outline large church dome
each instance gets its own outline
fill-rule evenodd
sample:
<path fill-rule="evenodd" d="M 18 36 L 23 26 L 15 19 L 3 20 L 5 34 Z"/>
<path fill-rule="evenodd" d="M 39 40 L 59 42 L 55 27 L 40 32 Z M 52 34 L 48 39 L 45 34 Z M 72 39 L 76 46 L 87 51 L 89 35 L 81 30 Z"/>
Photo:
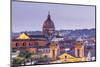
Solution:
<path fill-rule="evenodd" d="M 50 13 L 48 13 L 47 19 L 44 21 L 43 26 L 43 33 L 48 35 L 52 35 L 52 34 L 55 30 L 54 22 L 53 22 L 51 18 Z"/>
<path fill-rule="evenodd" d="M 48 13 L 47 19 L 45 21 L 43 25 L 43 28 L 55 28 L 53 21 L 51 19 L 50 13 Z"/>

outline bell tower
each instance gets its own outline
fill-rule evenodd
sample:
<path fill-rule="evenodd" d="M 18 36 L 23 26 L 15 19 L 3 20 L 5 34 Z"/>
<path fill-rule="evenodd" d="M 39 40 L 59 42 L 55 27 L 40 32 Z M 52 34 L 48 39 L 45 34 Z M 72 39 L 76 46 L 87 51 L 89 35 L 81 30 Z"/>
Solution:
<path fill-rule="evenodd" d="M 84 47 L 83 40 L 79 38 L 76 42 L 75 45 L 75 56 L 78 57 L 84 57 Z"/>
<path fill-rule="evenodd" d="M 50 47 L 50 55 L 49 56 L 54 60 L 58 59 L 57 58 L 58 53 L 59 55 L 59 46 L 56 42 L 52 42 L 49 47 Z"/>

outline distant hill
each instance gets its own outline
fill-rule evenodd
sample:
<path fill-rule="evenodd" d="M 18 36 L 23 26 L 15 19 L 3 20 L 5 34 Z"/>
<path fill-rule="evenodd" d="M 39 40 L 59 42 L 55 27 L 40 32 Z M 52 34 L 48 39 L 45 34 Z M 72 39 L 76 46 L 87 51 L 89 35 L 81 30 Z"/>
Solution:
<path fill-rule="evenodd" d="M 94 29 L 85 29 L 71 30 L 56 30 L 55 33 L 58 33 L 59 31 L 59 33 L 64 35 L 65 36 L 95 36 L 96 32 L 96 29 L 92 28 Z M 40 31 L 23 31 L 29 35 L 42 35 L 42 32 Z M 22 33 L 22 32 L 18 33 L 12 33 L 12 38 L 14 38 L 18 37 L 19 34 Z"/>
<path fill-rule="evenodd" d="M 81 30 L 74 30 L 72 31 L 67 35 L 72 36 L 86 36 L 84 35 L 89 36 L 95 36 L 96 32 L 96 29 L 83 29 Z"/>

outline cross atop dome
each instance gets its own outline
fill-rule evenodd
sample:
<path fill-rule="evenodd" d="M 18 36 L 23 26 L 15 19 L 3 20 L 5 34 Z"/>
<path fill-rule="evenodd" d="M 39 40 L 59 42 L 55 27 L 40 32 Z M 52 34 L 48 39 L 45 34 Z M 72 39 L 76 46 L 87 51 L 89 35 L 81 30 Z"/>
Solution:
<path fill-rule="evenodd" d="M 47 20 L 51 20 L 50 11 L 48 11 L 48 15 Z"/>

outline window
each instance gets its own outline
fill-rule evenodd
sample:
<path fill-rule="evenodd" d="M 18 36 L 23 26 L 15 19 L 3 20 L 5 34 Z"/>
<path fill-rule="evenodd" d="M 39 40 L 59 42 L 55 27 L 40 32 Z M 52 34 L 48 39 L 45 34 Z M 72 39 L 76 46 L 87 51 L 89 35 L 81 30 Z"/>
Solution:
<path fill-rule="evenodd" d="M 53 57 L 55 57 L 55 50 L 51 51 L 53 52 Z"/>
<path fill-rule="evenodd" d="M 65 59 L 67 59 L 67 56 L 65 56 Z"/>
<path fill-rule="evenodd" d="M 26 42 L 23 42 L 23 46 L 26 46 Z"/>
<path fill-rule="evenodd" d="M 80 52 L 79 48 L 77 51 L 78 53 L 78 58 L 80 54 Z"/>
<path fill-rule="evenodd" d="M 16 43 L 16 47 L 18 47 L 18 43 Z"/>
<path fill-rule="evenodd" d="M 32 45 L 33 44 L 29 43 L 29 47 L 32 47 Z"/>

